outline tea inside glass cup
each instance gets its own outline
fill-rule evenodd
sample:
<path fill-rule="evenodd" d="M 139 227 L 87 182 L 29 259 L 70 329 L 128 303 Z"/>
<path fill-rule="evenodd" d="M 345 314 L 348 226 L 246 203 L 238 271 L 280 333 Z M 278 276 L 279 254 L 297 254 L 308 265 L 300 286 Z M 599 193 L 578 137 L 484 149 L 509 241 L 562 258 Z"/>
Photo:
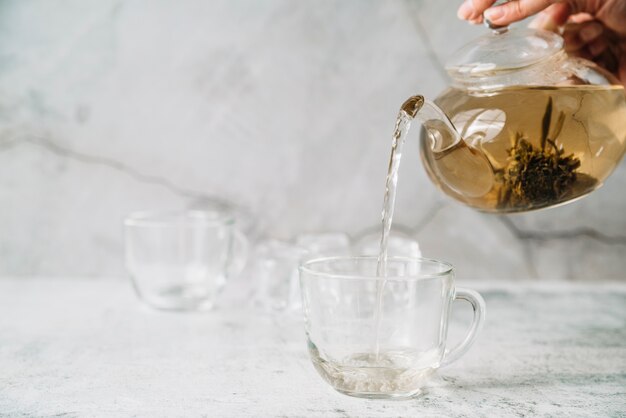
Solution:
<path fill-rule="evenodd" d="M 339 392 L 353 396 L 371 398 L 409 398 L 418 395 L 430 376 L 440 367 L 456 360 L 466 352 L 475 339 L 484 319 L 485 307 L 482 297 L 474 291 L 455 288 L 453 268 L 449 264 L 428 259 L 404 257 L 390 257 L 387 261 L 387 277 L 377 277 L 377 256 L 320 258 L 304 262 L 299 269 L 308 348 L 313 364 L 323 379 Z M 451 350 L 447 348 L 448 319 L 452 303 L 456 299 L 464 299 L 472 305 L 474 314 L 471 328 L 463 341 Z"/>

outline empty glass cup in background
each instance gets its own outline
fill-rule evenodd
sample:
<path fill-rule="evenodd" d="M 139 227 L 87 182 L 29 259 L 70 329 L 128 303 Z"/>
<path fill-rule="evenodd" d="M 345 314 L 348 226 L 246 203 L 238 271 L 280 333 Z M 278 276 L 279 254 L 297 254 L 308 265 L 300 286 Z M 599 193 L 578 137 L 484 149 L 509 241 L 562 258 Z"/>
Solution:
<path fill-rule="evenodd" d="M 432 260 L 404 257 L 389 257 L 387 264 L 387 277 L 377 277 L 377 256 L 320 258 L 304 262 L 300 268 L 300 280 L 308 348 L 312 361 L 319 374 L 338 391 L 348 395 L 371 398 L 408 398 L 418 394 L 430 375 L 441 366 L 449 364 L 464 354 L 472 344 L 484 320 L 485 306 L 482 297 L 474 291 L 455 288 L 452 265 Z M 451 304 L 456 298 L 470 302 L 474 313 L 472 325 L 465 339 L 453 349 L 447 349 L 447 328 Z"/>
<path fill-rule="evenodd" d="M 227 211 L 192 210 L 179 212 L 139 212 L 129 215 L 124 222 L 126 266 L 138 296 L 150 306 L 161 309 L 180 310 L 206 310 L 212 307 L 229 274 L 234 274 L 242 269 L 246 258 L 247 242 L 244 236 L 236 230 L 234 217 Z"/>
<path fill-rule="evenodd" d="M 260 242 L 256 247 L 254 253 L 253 272 L 255 279 L 255 304 L 268 311 L 280 311 L 287 310 L 300 312 L 302 298 L 301 300 L 298 279 L 298 267 L 305 258 L 334 254 L 350 255 L 350 238 L 344 233 L 334 232 L 300 234 L 295 238 L 295 243 L 276 240 L 268 240 Z"/>
<path fill-rule="evenodd" d="M 307 254 L 306 250 L 287 242 L 275 240 L 268 240 L 260 243 L 256 246 L 254 253 L 253 272 L 255 279 L 255 305 L 269 311 L 280 311 L 300 305 L 300 298 L 298 280 L 298 267 L 302 260 Z"/>

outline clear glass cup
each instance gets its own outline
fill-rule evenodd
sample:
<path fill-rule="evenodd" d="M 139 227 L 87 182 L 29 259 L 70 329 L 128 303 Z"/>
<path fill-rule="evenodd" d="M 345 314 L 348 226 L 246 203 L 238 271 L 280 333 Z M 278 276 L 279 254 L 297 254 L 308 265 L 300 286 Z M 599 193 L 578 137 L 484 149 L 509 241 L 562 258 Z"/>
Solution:
<path fill-rule="evenodd" d="M 298 275 L 298 267 L 308 251 L 290 243 L 276 240 L 268 240 L 260 243 L 255 247 L 253 266 L 255 280 L 255 304 L 267 311 L 281 311 L 294 308 L 300 304 L 301 299 L 299 294 Z"/>
<path fill-rule="evenodd" d="M 280 311 L 301 312 L 301 300 L 298 278 L 298 268 L 303 260 L 332 254 L 350 255 L 350 239 L 347 234 L 339 232 L 324 232 L 322 233 L 307 233 L 298 235 L 295 239 L 295 243 L 276 240 L 266 240 L 257 244 L 253 252 L 253 260 L 252 265 L 255 278 L 255 305 L 267 311 Z"/>
<path fill-rule="evenodd" d="M 474 341 L 484 321 L 485 305 L 481 295 L 471 290 L 455 288 L 453 267 L 449 264 L 433 260 L 405 257 L 389 257 L 387 264 L 387 277 L 377 277 L 377 257 L 372 256 L 356 257 L 335 257 L 314 259 L 303 263 L 299 269 L 308 348 L 313 364 L 321 376 L 339 392 L 353 396 L 371 398 L 409 398 L 418 395 L 430 376 L 440 367 L 456 360 L 466 352 Z M 447 329 L 451 304 L 456 299 L 469 301 L 473 309 L 473 322 L 467 335 L 462 342 L 452 349 L 447 349 Z"/>
<path fill-rule="evenodd" d="M 233 275 L 242 269 L 245 263 L 247 248 L 246 238 L 235 228 L 235 219 L 228 211 L 193 210 L 178 212 L 137 212 L 130 215 L 124 221 L 126 267 L 139 298 L 154 308 L 170 310 L 208 310 L 214 306 L 218 293 L 223 287 L 229 275 Z"/>

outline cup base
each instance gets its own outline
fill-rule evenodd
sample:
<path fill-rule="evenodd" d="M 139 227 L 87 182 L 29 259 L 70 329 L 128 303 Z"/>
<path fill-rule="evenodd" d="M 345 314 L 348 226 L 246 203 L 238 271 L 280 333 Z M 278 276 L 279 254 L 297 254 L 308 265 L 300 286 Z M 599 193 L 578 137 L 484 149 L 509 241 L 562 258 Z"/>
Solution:
<path fill-rule="evenodd" d="M 408 400 L 417 398 L 423 395 L 424 391 L 420 389 L 405 393 L 381 393 L 359 392 L 347 391 L 336 388 L 333 388 L 338 392 L 348 396 L 360 398 L 370 399 L 387 400 Z"/>
<path fill-rule="evenodd" d="M 140 300 L 152 308 L 160 310 L 173 311 L 206 311 L 211 310 L 214 306 L 214 299 L 213 295 L 208 295 L 190 291 L 188 287 L 182 286 L 173 286 L 165 288 L 153 293 L 147 294 L 137 291 Z"/>
<path fill-rule="evenodd" d="M 368 352 L 349 355 L 340 362 L 322 357 L 313 342 L 309 342 L 309 349 L 314 367 L 322 377 L 326 381 L 337 391 L 349 396 L 373 399 L 409 399 L 421 395 L 423 386 L 436 371 L 441 354 L 437 349 L 430 352 L 418 352 L 406 350 L 384 351 L 377 354 Z"/>
<path fill-rule="evenodd" d="M 149 300 L 142 299 L 145 305 L 153 309 L 164 311 L 183 312 L 200 312 L 209 311 L 213 310 L 214 304 L 212 303 L 192 303 L 184 302 L 166 303 L 156 302 Z"/>

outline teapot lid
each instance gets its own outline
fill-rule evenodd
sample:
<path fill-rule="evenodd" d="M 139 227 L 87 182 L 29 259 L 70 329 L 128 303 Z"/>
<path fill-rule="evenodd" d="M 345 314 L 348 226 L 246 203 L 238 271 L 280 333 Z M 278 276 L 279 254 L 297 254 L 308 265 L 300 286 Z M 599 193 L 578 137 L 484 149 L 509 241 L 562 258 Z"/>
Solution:
<path fill-rule="evenodd" d="M 453 78 L 460 79 L 489 76 L 501 71 L 514 70 L 533 65 L 553 55 L 562 49 L 563 43 L 563 38 L 555 33 L 543 30 L 527 29 L 515 29 L 509 30 L 505 27 L 495 29 L 460 48 L 445 68 Z"/>

